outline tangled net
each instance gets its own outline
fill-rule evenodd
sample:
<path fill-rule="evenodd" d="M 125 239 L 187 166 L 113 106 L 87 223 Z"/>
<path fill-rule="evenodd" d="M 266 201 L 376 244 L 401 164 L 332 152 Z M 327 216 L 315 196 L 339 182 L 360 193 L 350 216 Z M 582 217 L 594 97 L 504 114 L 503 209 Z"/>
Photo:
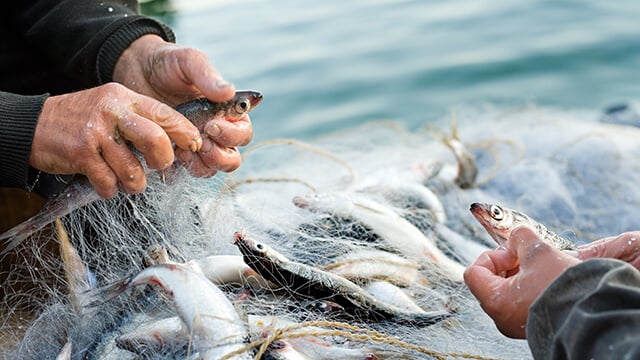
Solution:
<path fill-rule="evenodd" d="M 355 251 L 395 251 L 362 219 L 296 207 L 291 199 L 311 193 L 357 194 L 373 200 L 401 216 L 435 242 L 445 255 L 466 267 L 480 252 L 493 246 L 487 234 L 468 212 L 469 204 L 477 201 L 498 203 L 521 210 L 553 230 L 580 243 L 638 228 L 636 215 L 640 205 L 640 188 L 637 183 L 640 130 L 633 127 L 598 123 L 596 113 L 534 108 L 505 112 L 490 107 L 458 110 L 458 136 L 475 157 L 479 173 L 475 186 L 465 190 L 455 185 L 458 164 L 450 149 L 429 128 L 410 132 L 394 123 L 375 123 L 305 142 L 285 139 L 273 140 L 245 149 L 243 167 L 226 178 L 194 179 L 181 170 L 168 180 L 154 173 L 144 194 L 97 201 L 65 215 L 62 221 L 75 250 L 96 282 L 80 293 L 66 271 L 58 247 L 58 234 L 48 225 L 12 250 L 14 267 L 2 276 L 2 288 L 5 294 L 0 332 L 4 358 L 42 359 L 56 357 L 66 343 L 72 343 L 71 358 L 106 359 L 134 359 L 140 355 L 117 346 L 116 337 L 159 319 L 176 315 L 170 301 L 148 287 L 135 288 L 111 300 L 86 304 L 84 297 L 95 297 L 97 289 L 141 271 L 150 245 L 165 248 L 173 261 L 182 262 L 211 255 L 240 255 L 231 238 L 241 229 L 293 260 L 320 268 L 333 269 Z M 453 317 L 428 327 L 358 318 L 340 318 L 300 300 L 293 289 L 252 288 L 247 296 L 247 284 L 220 284 L 242 316 L 277 316 L 292 321 L 290 325 L 252 333 L 247 348 L 255 358 L 268 358 L 269 346 L 285 339 L 318 337 L 335 347 L 369 349 L 388 358 L 521 358 L 528 350 L 525 342 L 502 337 L 463 284 L 450 279 L 438 267 L 415 264 L 416 277 L 408 280 L 389 279 L 421 309 L 454 309 Z M 142 354 L 149 358 L 188 358 L 193 350 L 181 343 Z M 417 185 L 430 190 L 441 204 L 445 218 L 432 203 L 426 203 L 410 191 Z M 398 265 L 382 261 L 380 267 Z"/>

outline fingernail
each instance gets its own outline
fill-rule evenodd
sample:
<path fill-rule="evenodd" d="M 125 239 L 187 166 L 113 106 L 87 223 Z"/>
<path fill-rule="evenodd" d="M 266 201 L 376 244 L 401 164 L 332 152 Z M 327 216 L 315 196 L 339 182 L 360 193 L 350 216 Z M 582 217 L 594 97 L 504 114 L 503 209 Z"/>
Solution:
<path fill-rule="evenodd" d="M 216 87 L 220 88 L 221 89 L 226 88 L 232 85 L 228 82 L 224 80 L 218 80 L 216 83 Z"/>
<path fill-rule="evenodd" d="M 205 129 L 204 130 L 207 135 L 212 138 L 216 138 L 219 137 L 222 131 L 219 125 L 211 121 L 205 125 Z"/>
<path fill-rule="evenodd" d="M 190 145 L 190 149 L 192 152 L 196 152 L 199 151 L 202 146 L 203 141 L 201 137 L 198 134 L 198 137 L 192 140 L 192 142 Z"/>

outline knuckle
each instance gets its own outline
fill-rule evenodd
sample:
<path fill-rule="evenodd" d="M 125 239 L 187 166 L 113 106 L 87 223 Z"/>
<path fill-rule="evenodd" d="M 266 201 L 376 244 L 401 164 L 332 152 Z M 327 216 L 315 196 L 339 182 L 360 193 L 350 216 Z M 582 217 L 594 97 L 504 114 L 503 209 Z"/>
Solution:
<path fill-rule="evenodd" d="M 104 97 L 110 97 L 108 96 L 118 95 L 126 91 L 126 87 L 125 87 L 121 84 L 114 82 L 110 82 L 100 86 L 97 88 L 100 95 Z"/>
<path fill-rule="evenodd" d="M 125 191 L 130 194 L 137 194 L 142 192 L 146 189 L 147 183 L 145 174 L 143 172 L 134 176 L 132 172 L 125 176 L 125 178 L 120 180 Z"/>
<path fill-rule="evenodd" d="M 166 132 L 160 128 L 154 127 L 145 135 L 144 140 L 146 142 L 146 146 L 152 151 L 156 150 L 160 150 L 167 149 L 171 147 L 171 142 Z"/>
<path fill-rule="evenodd" d="M 174 111 L 166 104 L 160 102 L 156 102 L 152 107 L 151 112 L 151 116 L 154 121 L 161 124 L 167 122 L 173 118 Z"/>

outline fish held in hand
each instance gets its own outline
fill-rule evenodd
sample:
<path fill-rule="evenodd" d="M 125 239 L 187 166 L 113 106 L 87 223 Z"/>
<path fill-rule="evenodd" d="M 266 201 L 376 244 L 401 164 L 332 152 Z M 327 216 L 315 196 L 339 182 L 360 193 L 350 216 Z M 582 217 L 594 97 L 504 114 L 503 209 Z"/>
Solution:
<path fill-rule="evenodd" d="M 36 215 L 0 235 L 0 242 L 6 243 L 0 245 L 0 255 L 9 252 L 29 236 L 55 220 L 64 216 L 79 208 L 83 207 L 100 199 L 100 197 L 86 178 L 82 176 L 74 179 L 61 193 L 50 199 Z M 205 98 L 197 99 L 179 105 L 174 108 L 198 127 L 204 126 L 206 122 L 216 117 L 221 117 L 228 121 L 233 121 L 248 113 L 261 103 L 263 97 L 261 93 L 254 91 L 237 91 L 233 99 L 226 102 L 214 103 Z"/>
<path fill-rule="evenodd" d="M 470 207 L 471 213 L 486 230 L 493 239 L 500 245 L 504 244 L 510 237 L 513 230 L 519 226 L 525 226 L 531 228 L 542 239 L 548 243 L 561 250 L 576 250 L 577 246 L 572 242 L 547 229 L 546 227 L 520 211 L 502 207 L 494 204 L 480 203 L 472 203 Z"/>

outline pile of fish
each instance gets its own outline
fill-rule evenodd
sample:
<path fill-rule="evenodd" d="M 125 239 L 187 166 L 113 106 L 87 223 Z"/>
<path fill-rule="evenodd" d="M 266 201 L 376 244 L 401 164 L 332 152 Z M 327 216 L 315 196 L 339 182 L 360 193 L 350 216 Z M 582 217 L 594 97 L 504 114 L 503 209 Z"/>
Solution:
<path fill-rule="evenodd" d="M 638 228 L 633 215 L 640 205 L 640 190 L 632 176 L 640 166 L 632 160 L 640 154 L 639 129 L 624 125 L 599 123 L 596 114 L 560 112 L 534 108 L 505 114 L 497 110 L 469 111 L 475 122 L 464 122 L 451 136 L 430 130 L 409 132 L 383 122 L 306 143 L 278 139 L 246 149 L 243 168 L 216 185 L 176 172 L 169 183 L 150 173 L 149 191 L 138 197 L 125 196 L 79 204 L 62 219 L 70 235 L 68 240 L 61 221 L 58 228 L 64 290 L 55 289 L 17 347 L 6 354 L 23 358 L 118 359 L 152 358 L 219 359 L 396 359 L 453 358 L 520 358 L 528 352 L 526 343 L 502 337 L 462 283 L 463 269 L 481 253 L 502 243 L 516 225 L 529 226 L 560 248 L 569 249 L 594 239 Z M 31 238 L 18 242 L 11 232 L 7 237 L 17 252 L 34 246 Z"/>

